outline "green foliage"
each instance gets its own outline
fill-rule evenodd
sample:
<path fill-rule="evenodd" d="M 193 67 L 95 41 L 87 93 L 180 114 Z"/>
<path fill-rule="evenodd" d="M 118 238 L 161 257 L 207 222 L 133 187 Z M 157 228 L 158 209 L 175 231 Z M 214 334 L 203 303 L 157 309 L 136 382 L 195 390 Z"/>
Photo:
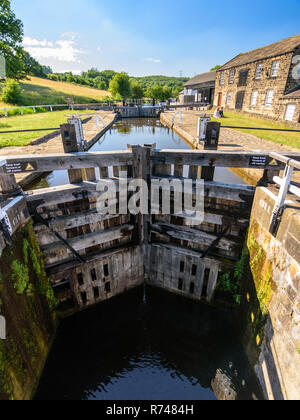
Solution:
<path fill-rule="evenodd" d="M 34 270 L 36 274 L 39 286 L 39 293 L 46 297 L 50 310 L 52 311 L 58 306 L 58 302 L 55 296 L 54 292 L 52 288 L 50 279 L 46 276 L 45 271 L 42 253 L 41 252 L 31 223 L 29 231 L 29 235 L 31 244 L 30 252 L 31 260 Z"/>
<path fill-rule="evenodd" d="M 22 330 L 22 331 L 24 342 L 25 347 L 29 354 L 31 358 L 32 363 L 34 363 L 38 354 L 38 348 L 37 344 L 34 339 L 31 335 L 30 332 L 25 329 Z"/>
<path fill-rule="evenodd" d="M 39 294 L 46 297 L 50 310 L 54 310 L 57 306 L 58 303 L 55 297 L 50 281 L 45 274 L 42 255 L 31 226 L 31 230 L 29 230 L 30 244 L 27 239 L 24 240 L 23 249 L 23 254 L 24 262 L 22 263 L 17 260 L 13 261 L 12 268 L 13 273 L 12 278 L 14 282 L 14 287 L 18 295 L 26 294 L 27 297 L 32 298 L 34 297 L 34 287 L 30 280 L 29 271 L 31 263 L 37 277 L 39 291 L 38 289 Z"/>
<path fill-rule="evenodd" d="M 81 75 L 75 75 L 71 72 L 67 73 L 52 73 L 52 72 L 47 75 L 47 78 L 53 81 L 56 81 L 72 83 L 77 85 L 86 86 L 94 88 L 101 90 L 108 90 L 110 82 L 117 73 L 112 70 L 106 70 L 101 72 L 94 67 L 86 72 L 82 72 Z"/>
<path fill-rule="evenodd" d="M 6 82 L 5 86 L 2 90 L 1 100 L 4 102 L 9 104 L 20 105 L 22 101 L 22 92 L 18 82 L 14 80 L 10 79 L 7 79 Z"/>
<path fill-rule="evenodd" d="M 47 75 L 52 73 L 52 69 L 50 67 L 44 66 L 40 64 L 32 57 L 30 55 L 27 51 L 22 51 L 22 59 L 24 66 L 24 70 L 27 75 L 44 78 L 48 77 L 47 76 Z"/>
<path fill-rule="evenodd" d="M 127 73 L 117 73 L 110 82 L 109 86 L 109 90 L 113 96 L 114 97 L 118 99 L 120 98 L 125 99 L 130 98 L 132 94 L 131 87 L 130 79 Z"/>
<path fill-rule="evenodd" d="M 23 34 L 23 24 L 15 15 L 11 8 L 10 0 L 1 0 L 0 5 L 0 54 L 6 59 L 6 67 L 7 77 L 15 79 L 19 79 L 25 77 L 24 66 L 22 56 L 23 50 L 21 45 Z"/>
<path fill-rule="evenodd" d="M 145 90 L 152 87 L 156 86 L 167 87 L 171 88 L 173 92 L 173 96 L 175 96 L 174 93 L 178 93 L 183 90 L 183 85 L 190 79 L 186 78 L 182 78 L 163 76 L 146 76 L 144 77 L 132 77 L 131 79 L 134 81 L 138 82 Z"/>
<path fill-rule="evenodd" d="M 155 99 L 161 101 L 166 101 L 172 97 L 173 93 L 173 92 L 171 88 L 167 86 L 163 87 L 159 85 L 154 85 L 156 86 L 149 87 L 146 91 L 146 95 L 148 98 Z"/>
<path fill-rule="evenodd" d="M 118 73 L 112 70 L 105 70 L 101 72 L 98 69 L 92 68 L 86 72 L 82 72 L 81 75 L 74 75 L 70 73 L 59 74 L 61 73 L 49 74 L 47 76 L 50 80 L 67 82 L 79 85 L 93 87 L 102 90 L 108 90 L 111 81 Z M 130 77 L 132 87 L 139 85 L 138 96 L 131 95 L 136 99 L 142 99 L 141 90 L 146 91 L 147 89 L 158 85 L 158 86 L 170 88 L 171 93 L 168 97 L 177 97 L 179 93 L 183 88 L 183 84 L 188 81 L 188 78 L 180 78 L 164 76 L 148 76 L 144 77 Z M 116 96 L 122 99 L 122 95 L 117 93 Z M 127 94 L 125 98 L 130 98 Z"/>
<path fill-rule="evenodd" d="M 233 298 L 236 305 L 241 305 L 241 293 L 240 295 L 241 284 L 245 270 L 245 266 L 249 257 L 248 249 L 243 251 L 243 252 L 240 260 L 236 263 L 233 274 L 226 273 L 222 275 L 219 281 L 217 286 L 217 290 L 222 292 L 229 293 Z"/>
<path fill-rule="evenodd" d="M 218 70 L 218 69 L 222 67 L 219 65 L 217 65 L 210 70 L 211 72 L 214 71 Z"/>
<path fill-rule="evenodd" d="M 30 282 L 29 273 L 29 253 L 30 245 L 28 241 L 24 239 L 23 250 L 24 264 L 17 260 L 14 260 L 12 264 L 12 272 L 13 270 L 12 278 L 14 282 L 14 287 L 18 295 L 23 295 L 25 292 L 28 297 L 33 297 L 34 290 L 33 286 Z"/>

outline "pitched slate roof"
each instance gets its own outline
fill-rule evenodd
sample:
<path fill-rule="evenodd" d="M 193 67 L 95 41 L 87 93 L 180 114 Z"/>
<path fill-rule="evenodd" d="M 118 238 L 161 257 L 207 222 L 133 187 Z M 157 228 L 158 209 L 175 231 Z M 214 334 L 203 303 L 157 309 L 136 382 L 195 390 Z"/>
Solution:
<path fill-rule="evenodd" d="M 201 74 L 200 74 L 191 79 L 183 85 L 186 87 L 198 85 L 205 83 L 214 82 L 216 81 L 216 71 L 211 71 L 213 72 L 209 72 Z"/>
<path fill-rule="evenodd" d="M 240 54 L 231 60 L 221 67 L 218 71 L 222 71 L 234 67 L 240 66 L 251 63 L 257 61 L 282 55 L 287 53 L 292 52 L 300 45 L 300 34 L 295 36 L 294 36 L 275 43 L 252 51 Z"/>

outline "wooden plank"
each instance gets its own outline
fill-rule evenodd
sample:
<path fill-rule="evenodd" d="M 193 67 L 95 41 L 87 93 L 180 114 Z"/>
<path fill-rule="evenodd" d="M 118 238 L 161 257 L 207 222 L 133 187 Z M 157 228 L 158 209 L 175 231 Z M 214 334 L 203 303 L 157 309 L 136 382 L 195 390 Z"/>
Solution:
<path fill-rule="evenodd" d="M 70 184 L 48 188 L 31 191 L 26 193 L 26 199 L 28 203 L 32 206 L 43 207 L 47 206 L 52 206 L 65 203 L 88 198 L 98 198 L 102 194 L 99 190 L 98 192 L 97 189 L 98 182 L 90 182 L 86 181 L 76 185 Z M 116 186 L 116 190 L 118 193 L 118 184 L 117 180 L 112 180 L 108 179 L 106 180 L 102 180 L 102 183 L 106 182 L 109 183 L 114 182 Z"/>
<path fill-rule="evenodd" d="M 206 211 L 205 210 L 203 223 L 207 223 L 221 226 L 225 226 L 230 224 L 234 221 L 235 217 L 231 215 L 217 210 L 214 213 Z M 249 216 L 248 218 L 244 217 L 240 217 L 239 219 L 235 221 L 235 225 L 241 227 L 246 228 L 249 224 Z M 194 220 L 193 218 L 188 216 L 185 214 L 176 214 L 173 216 L 186 220 L 188 224 L 189 223 Z"/>
<path fill-rule="evenodd" d="M 79 251 L 98 245 L 113 241 L 119 239 L 121 239 L 131 234 L 134 228 L 134 225 L 123 225 L 123 226 L 99 232 L 76 237 L 74 238 L 68 239 L 69 244 L 77 251 Z M 44 254 L 48 254 L 50 252 L 60 252 L 66 249 L 65 245 L 60 242 L 56 242 L 45 246 L 41 248 Z"/>
<path fill-rule="evenodd" d="M 153 150 L 151 156 L 154 164 L 161 165 L 166 165 L 170 164 L 183 165 L 222 167 L 262 169 L 277 169 L 281 170 L 285 167 L 284 163 L 278 161 L 274 162 L 274 159 L 265 153 L 259 152 L 250 152 L 246 151 L 234 152 L 214 151 L 174 150 L 162 150 Z M 300 153 L 291 154 L 287 156 L 300 162 Z"/>
<path fill-rule="evenodd" d="M 205 197 L 213 198 L 217 198 L 232 201 L 236 201 L 240 203 L 245 201 L 245 197 L 253 198 L 256 190 L 256 187 L 234 184 L 230 184 L 212 181 L 204 181 Z M 171 181 L 178 178 L 170 177 L 153 177 L 153 179 L 160 180 L 167 179 Z M 196 194 L 196 180 L 193 180 L 193 194 Z M 166 186 L 162 186 L 161 189 L 166 190 L 169 188 Z M 182 183 L 184 183 L 184 179 L 181 179 Z"/>
<path fill-rule="evenodd" d="M 115 152 L 104 152 L 86 153 L 86 152 L 62 154 L 35 155 L 17 156 L 10 156 L 6 158 L 6 165 L 3 167 L 6 174 L 8 174 L 43 172 L 48 172 L 56 170 L 64 170 L 88 168 L 106 167 L 113 166 L 132 165 L 132 153 L 127 151 L 117 151 Z"/>
<path fill-rule="evenodd" d="M 201 253 L 178 246 L 171 244 L 161 244 L 155 243 L 150 245 L 151 247 L 162 250 L 165 249 L 171 250 L 177 253 L 178 257 L 180 259 L 180 255 L 189 256 L 199 260 L 200 255 Z M 216 262 L 220 262 L 218 260 L 211 258 L 203 258 L 205 259 L 201 259 L 201 262 L 208 268 L 215 266 Z M 226 267 L 229 265 L 224 263 Z"/>
<path fill-rule="evenodd" d="M 123 254 L 129 252 L 133 247 L 135 250 L 136 246 L 132 244 L 123 245 L 102 251 L 96 255 L 85 256 L 87 263 L 95 263 L 95 265 L 100 261 L 104 260 L 102 259 L 111 257 L 119 253 Z M 50 265 L 46 266 L 46 270 L 48 275 L 55 276 L 59 276 L 63 273 L 68 272 L 73 269 L 81 266 L 81 263 L 75 259 L 71 259 L 73 260 L 63 261 L 58 264 Z M 97 275 L 102 281 L 103 275 L 99 273 L 99 267 L 97 267 Z"/>
<path fill-rule="evenodd" d="M 197 244 L 202 245 L 209 247 L 217 238 L 216 236 L 207 233 L 196 229 L 192 229 L 185 227 L 162 223 L 157 223 L 152 225 L 151 226 L 151 230 L 162 234 L 167 235 L 172 238 L 190 242 Z M 236 251 L 236 248 L 241 246 L 240 243 L 234 241 L 226 238 L 222 238 L 218 244 L 217 248 L 223 249 L 227 251 Z"/>
<path fill-rule="evenodd" d="M 86 181 L 95 181 L 96 179 L 96 175 L 95 168 L 87 168 L 83 170 L 84 175 L 83 178 Z"/>
<path fill-rule="evenodd" d="M 73 215 L 63 217 L 59 217 L 49 221 L 48 222 L 51 228 L 59 232 L 62 231 L 82 226 L 88 225 L 92 223 L 97 223 L 113 219 L 114 219 L 120 216 L 116 215 L 102 215 L 95 210 L 87 212 L 77 213 Z M 47 226 L 40 224 L 36 224 L 35 227 L 36 234 L 40 234 L 48 230 Z"/>

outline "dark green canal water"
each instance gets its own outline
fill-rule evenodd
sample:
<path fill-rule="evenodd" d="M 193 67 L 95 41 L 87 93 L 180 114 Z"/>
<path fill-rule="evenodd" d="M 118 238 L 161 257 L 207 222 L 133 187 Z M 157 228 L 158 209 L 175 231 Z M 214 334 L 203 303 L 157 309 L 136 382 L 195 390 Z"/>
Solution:
<path fill-rule="evenodd" d="M 259 386 L 243 350 L 234 322 L 230 313 L 179 297 L 157 289 L 150 288 L 145 291 L 141 288 L 132 291 L 64 320 L 61 325 L 36 396 L 36 400 L 215 400 L 216 396 L 212 386 L 218 373 L 223 375 L 227 384 L 231 383 L 238 399 L 261 399 L 261 394 Z"/>

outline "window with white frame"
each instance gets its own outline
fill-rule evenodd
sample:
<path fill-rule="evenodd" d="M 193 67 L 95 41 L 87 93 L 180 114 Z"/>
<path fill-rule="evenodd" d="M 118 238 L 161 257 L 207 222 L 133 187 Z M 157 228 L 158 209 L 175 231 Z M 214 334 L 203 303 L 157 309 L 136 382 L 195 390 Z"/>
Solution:
<path fill-rule="evenodd" d="M 278 76 L 280 64 L 280 60 L 277 60 L 272 63 L 271 77 L 276 77 Z"/>
<path fill-rule="evenodd" d="M 231 104 L 232 98 L 232 93 L 228 93 L 227 95 L 227 99 L 226 104 L 229 105 Z"/>
<path fill-rule="evenodd" d="M 270 106 L 273 104 L 274 94 L 274 90 L 268 90 L 266 96 L 266 100 L 265 105 Z"/>
<path fill-rule="evenodd" d="M 294 117 L 296 109 L 296 105 L 294 104 L 291 104 L 287 105 L 285 116 L 285 120 L 288 121 L 293 122 Z"/>
<path fill-rule="evenodd" d="M 235 70 L 231 70 L 230 72 L 229 79 L 229 83 L 232 84 L 234 83 L 235 74 Z"/>
<path fill-rule="evenodd" d="M 263 64 L 258 64 L 256 68 L 255 79 L 256 80 L 260 80 L 262 75 L 263 68 Z"/>
<path fill-rule="evenodd" d="M 220 85 L 224 85 L 225 81 L 225 72 L 222 72 L 221 75 L 220 81 Z"/>
<path fill-rule="evenodd" d="M 251 106 L 256 106 L 257 104 L 258 94 L 258 90 L 254 90 L 252 93 L 251 98 Z"/>

